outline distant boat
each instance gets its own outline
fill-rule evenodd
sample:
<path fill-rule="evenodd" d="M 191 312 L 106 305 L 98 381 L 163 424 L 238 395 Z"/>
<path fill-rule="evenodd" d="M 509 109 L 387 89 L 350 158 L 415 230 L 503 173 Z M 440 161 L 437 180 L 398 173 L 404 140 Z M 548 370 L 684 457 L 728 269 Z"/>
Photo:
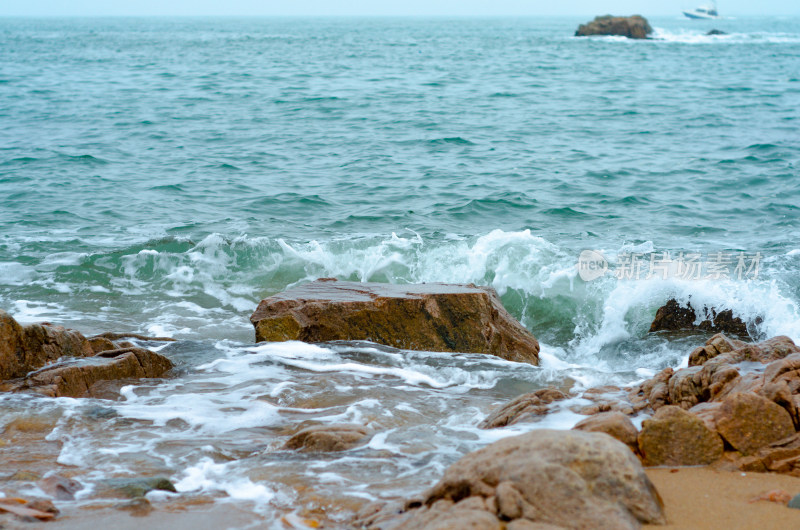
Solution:
<path fill-rule="evenodd" d="M 717 11 L 716 2 L 713 1 L 708 4 L 698 7 L 693 10 L 689 11 L 683 11 L 683 14 L 687 17 L 691 19 L 716 19 L 721 18 Z"/>

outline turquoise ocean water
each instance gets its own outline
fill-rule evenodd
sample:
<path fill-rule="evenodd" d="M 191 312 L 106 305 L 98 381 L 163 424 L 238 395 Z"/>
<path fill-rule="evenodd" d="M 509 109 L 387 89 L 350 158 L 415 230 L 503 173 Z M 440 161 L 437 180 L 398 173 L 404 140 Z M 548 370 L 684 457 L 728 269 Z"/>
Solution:
<path fill-rule="evenodd" d="M 392 453 L 390 469 L 368 473 L 351 462 L 330 468 L 340 478 L 330 490 L 360 498 L 421 489 L 457 456 L 492 440 L 473 427 L 495 403 L 544 384 L 625 384 L 680 362 L 705 336 L 666 338 L 645 333 L 656 309 L 670 297 L 731 309 L 750 321 L 752 338 L 784 334 L 800 340 L 800 18 L 727 19 L 705 23 L 672 17 L 649 19 L 656 31 L 651 41 L 571 37 L 581 19 L 1 19 L 0 27 L 0 306 L 23 322 L 50 320 L 90 333 L 111 330 L 175 336 L 180 341 L 163 349 L 184 371 L 167 385 L 130 390 L 115 412 L 157 427 L 181 419 L 152 457 L 188 492 L 207 491 L 255 505 L 255 514 L 292 511 L 298 494 L 289 485 L 253 476 L 253 465 L 290 469 L 261 452 L 255 459 L 219 457 L 220 444 L 256 444 L 252 431 L 277 444 L 309 396 L 339 396 L 307 417 L 318 421 L 362 421 L 388 433 L 357 459 L 374 463 L 375 454 Z M 253 349 L 249 315 L 260 299 L 301 281 L 332 276 L 344 279 L 398 283 L 430 281 L 469 282 L 496 287 L 506 307 L 543 342 L 544 368 L 512 367 L 477 356 L 445 358 L 357 345 Z M 599 250 L 617 272 L 629 258 L 698 253 L 706 262 L 720 253 L 733 259 L 726 276 L 581 279 L 576 268 L 581 250 Z M 65 443 L 58 462 L 82 469 L 90 483 L 99 466 L 85 457 L 98 447 L 116 444 L 120 458 L 141 431 L 109 419 L 113 440 L 81 436 L 80 403 L 42 405 L 58 422 L 51 436 Z M 6 398 L 12 415 L 26 408 L 29 398 Z M 736 256 L 745 256 L 749 274 L 735 278 Z M 468 441 L 442 449 L 457 431 Z M 434 397 L 443 403 L 437 410 L 420 413 Z M 203 397 L 209 385 L 220 392 L 214 399 Z M 205 454 L 198 436 L 218 451 Z M 418 411 L 400 420 L 400 406 Z M 713 27 L 728 34 L 704 36 Z M 267 394 L 253 399 L 255 386 Z"/>

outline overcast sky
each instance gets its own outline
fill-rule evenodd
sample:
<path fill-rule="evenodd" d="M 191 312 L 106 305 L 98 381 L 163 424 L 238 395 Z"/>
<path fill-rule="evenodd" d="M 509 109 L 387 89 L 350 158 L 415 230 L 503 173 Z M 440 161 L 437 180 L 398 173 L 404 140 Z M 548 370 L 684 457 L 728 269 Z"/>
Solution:
<path fill-rule="evenodd" d="M 9 15 L 57 16 L 66 15 L 88 16 L 109 15 L 369 15 L 447 15 L 459 16 L 480 15 L 587 15 L 606 14 L 678 15 L 681 9 L 693 8 L 706 0 L 508 0 L 251 0 L 0 0 L 0 16 Z M 800 0 L 718 0 L 718 9 L 724 15 L 800 15 Z"/>

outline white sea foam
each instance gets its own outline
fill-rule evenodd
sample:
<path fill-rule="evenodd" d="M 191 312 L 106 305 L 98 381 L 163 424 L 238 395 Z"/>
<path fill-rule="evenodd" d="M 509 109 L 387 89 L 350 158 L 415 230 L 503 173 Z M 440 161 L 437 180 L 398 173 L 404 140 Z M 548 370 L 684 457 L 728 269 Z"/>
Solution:
<path fill-rule="evenodd" d="M 751 43 L 790 44 L 800 42 L 800 33 L 764 32 L 740 33 L 734 32 L 717 35 L 707 35 L 707 31 L 687 30 L 671 31 L 663 28 L 655 27 L 651 37 L 654 42 L 661 42 L 691 44 L 715 44 L 726 43 L 730 44 Z"/>

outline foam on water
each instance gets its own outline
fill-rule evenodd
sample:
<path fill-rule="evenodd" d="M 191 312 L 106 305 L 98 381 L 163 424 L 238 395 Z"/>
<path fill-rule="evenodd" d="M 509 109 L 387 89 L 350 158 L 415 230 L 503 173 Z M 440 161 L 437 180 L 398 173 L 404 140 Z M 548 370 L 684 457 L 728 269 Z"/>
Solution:
<path fill-rule="evenodd" d="M 677 31 L 654 27 L 654 31 L 651 37 L 654 41 L 659 41 L 671 43 L 712 45 L 717 44 L 744 44 L 748 43 L 787 44 L 795 44 L 800 43 L 800 33 L 765 32 L 761 31 L 749 33 L 734 32 L 732 31 L 717 35 L 707 35 L 708 29 L 702 31 L 687 29 Z"/>

